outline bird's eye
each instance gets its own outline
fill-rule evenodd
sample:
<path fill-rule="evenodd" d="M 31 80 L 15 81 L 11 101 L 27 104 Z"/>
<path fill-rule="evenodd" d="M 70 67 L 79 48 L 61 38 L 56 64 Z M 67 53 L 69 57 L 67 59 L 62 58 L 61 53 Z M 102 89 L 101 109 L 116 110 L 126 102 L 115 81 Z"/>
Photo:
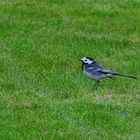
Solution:
<path fill-rule="evenodd" d="M 87 61 L 86 59 L 85 61 Z"/>

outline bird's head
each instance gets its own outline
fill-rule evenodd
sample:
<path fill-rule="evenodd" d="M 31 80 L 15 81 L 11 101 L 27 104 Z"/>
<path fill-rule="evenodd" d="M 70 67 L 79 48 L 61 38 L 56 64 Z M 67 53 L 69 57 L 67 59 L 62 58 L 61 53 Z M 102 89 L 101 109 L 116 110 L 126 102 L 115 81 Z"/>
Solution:
<path fill-rule="evenodd" d="M 95 62 L 92 58 L 88 57 L 84 57 L 81 59 L 79 60 L 82 61 L 83 64 L 93 64 L 91 63 Z"/>

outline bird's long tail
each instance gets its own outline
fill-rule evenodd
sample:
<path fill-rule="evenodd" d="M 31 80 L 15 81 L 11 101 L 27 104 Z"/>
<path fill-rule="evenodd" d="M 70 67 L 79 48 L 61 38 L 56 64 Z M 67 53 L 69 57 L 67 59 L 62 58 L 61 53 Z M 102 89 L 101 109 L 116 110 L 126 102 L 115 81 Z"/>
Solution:
<path fill-rule="evenodd" d="M 124 77 L 136 79 L 138 78 L 135 76 L 125 75 L 125 74 L 113 73 L 113 75 Z"/>

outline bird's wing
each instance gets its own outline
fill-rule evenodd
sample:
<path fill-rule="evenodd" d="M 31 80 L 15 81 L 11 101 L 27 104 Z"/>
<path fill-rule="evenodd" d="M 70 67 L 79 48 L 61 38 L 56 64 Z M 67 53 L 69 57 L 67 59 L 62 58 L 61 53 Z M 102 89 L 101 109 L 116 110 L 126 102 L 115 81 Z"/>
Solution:
<path fill-rule="evenodd" d="M 92 67 L 94 68 L 91 67 L 87 69 L 95 72 L 110 73 L 112 71 L 105 69 L 96 68 Z"/>
<path fill-rule="evenodd" d="M 104 67 L 103 67 L 96 63 L 97 64 L 91 65 L 87 68 L 87 69 L 93 72 L 99 72 L 107 74 L 110 73 L 111 75 L 112 71 L 109 70 Z"/>

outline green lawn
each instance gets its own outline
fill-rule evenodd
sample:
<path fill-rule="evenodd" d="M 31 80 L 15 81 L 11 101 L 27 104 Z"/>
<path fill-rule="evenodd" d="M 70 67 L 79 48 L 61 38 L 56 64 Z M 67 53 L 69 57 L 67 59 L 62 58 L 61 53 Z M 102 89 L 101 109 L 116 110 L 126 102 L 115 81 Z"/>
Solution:
<path fill-rule="evenodd" d="M 89 80 L 82 74 L 80 58 L 86 56 L 92 57 L 98 62 L 114 71 L 121 73 L 140 76 L 140 0 L 30 0 L 0 0 L 0 140 L 19 140 L 24 139 L 33 140 L 37 139 L 52 140 L 140 140 L 140 77 L 136 80 L 117 77 L 113 80 L 107 79 L 102 81 L 98 90 L 93 92 L 94 81 Z"/>

